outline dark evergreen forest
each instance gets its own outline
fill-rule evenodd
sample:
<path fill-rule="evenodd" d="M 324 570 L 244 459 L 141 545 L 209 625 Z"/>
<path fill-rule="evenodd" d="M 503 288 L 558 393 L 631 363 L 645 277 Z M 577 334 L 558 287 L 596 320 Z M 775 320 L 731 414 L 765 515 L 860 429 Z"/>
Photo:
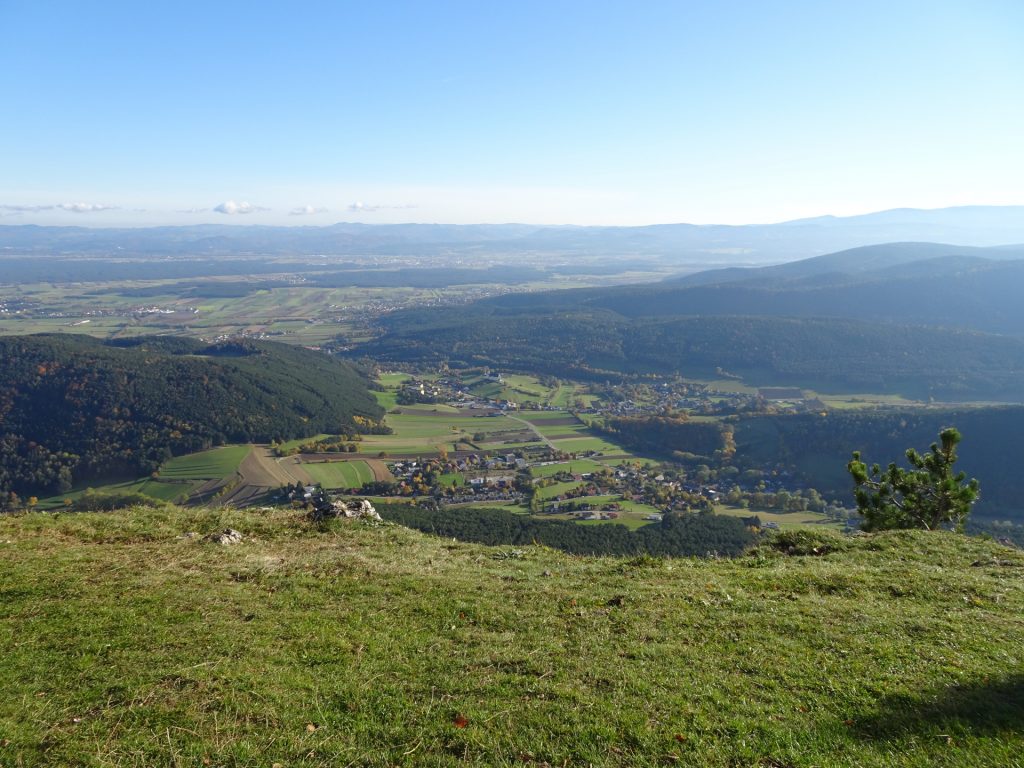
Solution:
<path fill-rule="evenodd" d="M 696 377 L 717 377 L 723 372 L 743 377 L 748 383 L 767 385 L 789 384 L 826 391 L 900 394 L 922 398 L 1024 400 L 1024 340 L 981 333 L 840 319 L 737 316 L 652 318 L 627 318 L 612 312 L 580 309 L 519 311 L 482 303 L 438 311 L 420 310 L 396 313 L 386 319 L 383 336 L 356 349 L 354 353 L 385 361 L 435 364 L 445 362 L 454 367 L 487 366 L 587 380 L 613 379 L 623 374 L 674 373 Z"/>
<path fill-rule="evenodd" d="M 317 352 L 271 342 L 243 341 L 208 344 L 191 339 L 155 337 L 106 342 L 86 336 L 37 335 L 0 338 L 0 491 L 39 494 L 64 491 L 83 482 L 149 474 L 170 457 L 230 442 L 256 442 L 302 437 L 324 432 L 358 432 L 375 428 L 383 414 L 369 390 L 367 380 L 353 366 Z"/>
<path fill-rule="evenodd" d="M 619 524 L 583 525 L 569 521 L 545 521 L 496 509 L 447 509 L 429 510 L 406 504 L 378 504 L 377 509 L 384 519 L 439 536 L 491 545 L 516 545 L 541 544 L 575 554 L 598 555 L 711 556 L 737 556 L 756 541 L 756 537 L 740 518 L 705 514 L 666 515 L 661 523 L 648 525 L 633 531 Z"/>

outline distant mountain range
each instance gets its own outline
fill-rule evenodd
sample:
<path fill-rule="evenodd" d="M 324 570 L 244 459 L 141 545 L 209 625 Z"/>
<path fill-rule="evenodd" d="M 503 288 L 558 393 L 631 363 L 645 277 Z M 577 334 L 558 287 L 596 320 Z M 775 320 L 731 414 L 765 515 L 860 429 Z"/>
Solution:
<path fill-rule="evenodd" d="M 423 256 L 480 253 L 482 248 L 491 254 L 554 253 L 584 257 L 653 256 L 685 263 L 713 264 L 782 262 L 865 245 L 897 241 L 926 241 L 989 246 L 1024 243 L 1024 206 L 975 206 L 930 210 L 898 209 L 851 217 L 823 217 L 773 224 L 741 226 L 670 224 L 637 227 L 496 225 L 388 224 L 341 223 L 322 227 L 281 227 L 230 225 L 109 229 L 23 225 L 0 226 L 0 255 L 69 254 L 117 256 L 174 256 L 399 255 Z"/>
<path fill-rule="evenodd" d="M 684 316 L 828 317 L 925 325 L 1024 336 L 1024 246 L 970 247 L 930 243 L 895 243 L 864 247 L 769 267 L 710 270 L 659 283 L 531 294 L 511 294 L 488 301 L 503 311 L 609 311 L 628 318 L 652 318 Z"/>
<path fill-rule="evenodd" d="M 355 351 L 382 360 L 508 367 L 574 377 L 601 377 L 611 373 L 678 372 L 695 376 L 726 370 L 758 385 L 792 383 L 834 391 L 894 392 L 954 400 L 983 398 L 1024 401 L 1024 247 L 975 248 L 925 243 L 899 243 L 854 249 L 772 267 L 710 271 L 660 283 L 503 295 L 456 308 L 399 311 L 382 320 L 385 334 Z"/>

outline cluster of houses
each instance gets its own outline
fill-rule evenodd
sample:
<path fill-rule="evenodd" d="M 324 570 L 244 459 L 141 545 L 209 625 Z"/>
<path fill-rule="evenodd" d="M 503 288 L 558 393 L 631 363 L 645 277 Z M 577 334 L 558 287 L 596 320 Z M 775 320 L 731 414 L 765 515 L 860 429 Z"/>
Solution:
<path fill-rule="evenodd" d="M 447 459 L 411 460 L 397 461 L 389 464 L 389 469 L 395 478 L 393 492 L 399 495 L 432 494 L 442 503 L 457 503 L 472 501 L 522 502 L 526 498 L 518 483 L 516 473 L 529 468 L 529 461 L 511 454 L 503 456 L 486 457 L 476 453 Z"/>
<path fill-rule="evenodd" d="M 520 404 L 509 399 L 486 397 L 473 394 L 467 384 L 454 377 L 444 377 L 434 380 L 414 377 L 402 384 L 398 391 L 397 402 L 404 405 L 418 403 L 430 404 L 443 403 L 459 408 L 470 409 L 485 409 L 497 412 L 517 411 L 521 408 Z M 504 380 L 500 374 L 485 374 L 484 379 L 502 384 Z"/>
<path fill-rule="evenodd" d="M 36 302 L 20 299 L 0 299 L 0 314 L 7 315 L 15 315 L 25 313 L 38 307 Z"/>

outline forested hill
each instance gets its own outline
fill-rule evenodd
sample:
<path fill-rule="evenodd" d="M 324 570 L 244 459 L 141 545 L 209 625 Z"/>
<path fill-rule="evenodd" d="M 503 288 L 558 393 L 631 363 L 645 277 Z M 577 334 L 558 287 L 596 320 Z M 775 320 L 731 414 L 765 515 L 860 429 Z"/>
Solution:
<path fill-rule="evenodd" d="M 926 243 L 893 243 L 856 249 L 765 268 L 713 270 L 659 283 L 531 294 L 511 294 L 484 301 L 497 312 L 610 311 L 631 318 L 690 316 L 754 315 L 778 317 L 829 317 L 928 325 L 1024 336 L 1024 304 L 1018 300 L 1024 289 L 1024 247 L 972 248 Z"/>
<path fill-rule="evenodd" d="M 508 312 L 488 303 L 433 312 L 396 313 L 388 319 L 385 336 L 356 350 L 379 360 L 433 363 L 445 361 L 454 366 L 484 365 L 586 379 L 608 379 L 618 373 L 677 373 L 692 377 L 720 376 L 723 371 L 758 385 L 789 384 L 833 392 L 886 392 L 943 399 L 1000 399 L 1017 402 L 1024 398 L 1024 340 L 983 334 L 833 319 L 750 317 L 681 317 L 662 319 L 634 319 L 607 312 Z"/>
<path fill-rule="evenodd" d="M 38 335 L 0 338 L 0 491 L 25 493 L 63 492 L 73 485 L 97 479 L 150 473 L 169 457 L 227 442 L 265 441 L 330 432 L 353 432 L 383 416 L 363 377 L 351 365 L 316 352 L 276 343 L 245 341 L 209 345 L 189 339 L 144 338 L 123 342 L 106 342 L 86 336 Z"/>

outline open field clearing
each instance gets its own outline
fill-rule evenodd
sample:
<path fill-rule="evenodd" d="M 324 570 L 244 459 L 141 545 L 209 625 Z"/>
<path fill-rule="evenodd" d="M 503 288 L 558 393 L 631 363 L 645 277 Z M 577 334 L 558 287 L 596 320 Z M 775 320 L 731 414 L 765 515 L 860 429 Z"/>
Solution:
<path fill-rule="evenodd" d="M 378 404 L 388 412 L 397 407 L 397 391 L 389 389 L 384 391 L 376 390 L 372 390 L 372 394 L 376 399 Z"/>
<path fill-rule="evenodd" d="M 512 558 L 508 548 L 455 543 L 395 526 L 344 524 L 318 527 L 296 512 L 193 509 L 51 516 L 36 514 L 0 518 L 0 646 L 6 649 L 0 684 L 0 764 L 14 766 L 279 765 L 306 768 L 346 765 L 549 765 L 761 767 L 806 766 L 1014 768 L 1024 753 L 1024 633 L 1021 553 L 992 543 L 943 533 L 898 532 L 854 539 L 824 557 L 786 556 L 768 547 L 736 560 L 670 560 L 572 556 L 528 545 Z M 232 548 L 203 543 L 202 536 L 228 527 L 244 532 L 246 540 Z"/>
<path fill-rule="evenodd" d="M 366 461 L 352 460 L 354 461 L 336 461 L 321 463 L 303 462 L 302 468 L 314 482 L 330 489 L 341 488 L 359 488 L 365 483 L 372 482 L 375 478 L 374 473 Z"/>
<path fill-rule="evenodd" d="M 597 462 L 586 459 L 569 461 L 531 467 L 531 475 L 536 478 L 548 477 L 563 472 L 567 472 L 577 474 L 586 474 L 600 471 L 607 468 L 606 466 Z"/>
<path fill-rule="evenodd" d="M 563 423 L 577 423 L 578 421 L 575 417 L 564 411 L 541 411 L 521 410 L 516 415 L 520 418 L 534 424 L 540 424 L 552 422 Z"/>
<path fill-rule="evenodd" d="M 580 487 L 586 483 L 574 481 L 565 481 L 542 487 L 537 487 L 535 493 L 536 497 L 543 501 L 556 498 L 561 495 Z"/>
<path fill-rule="evenodd" d="M 578 401 L 586 405 L 593 401 L 593 396 L 585 393 L 583 385 L 563 381 L 553 387 L 542 383 L 537 377 L 520 374 L 503 374 L 501 382 L 481 376 L 464 380 L 473 395 L 477 397 L 511 401 L 521 404 L 532 404 L 562 408 L 568 408 Z"/>
<path fill-rule="evenodd" d="M 397 406 L 399 413 L 411 415 L 424 414 L 456 414 L 464 412 L 458 408 L 441 403 L 435 404 L 418 404 Z"/>
<path fill-rule="evenodd" d="M 596 509 L 602 509 L 613 511 L 617 514 L 616 518 L 605 520 L 579 520 L 577 516 L 571 512 L 541 513 L 534 515 L 535 519 L 545 520 L 550 519 L 573 520 L 581 524 L 619 524 L 631 529 L 636 529 L 651 523 L 646 517 L 653 514 L 660 514 L 660 510 L 655 507 L 623 499 L 619 494 L 607 494 L 595 496 L 588 496 L 569 500 L 566 504 L 578 501 L 586 503 Z"/>
<path fill-rule="evenodd" d="M 252 445 L 229 445 L 201 452 L 173 458 L 166 462 L 160 469 L 160 477 L 168 479 L 208 479 L 225 477 L 237 471 L 241 462 L 251 453 Z"/>
<path fill-rule="evenodd" d="M 523 425 L 501 415 L 489 416 L 482 410 L 479 415 L 467 416 L 468 411 L 425 410 L 408 412 L 403 408 L 401 413 L 387 413 L 385 423 L 394 430 L 392 435 L 365 435 L 357 445 L 359 452 L 365 454 L 376 454 L 382 451 L 388 454 L 432 453 L 455 450 L 457 443 L 470 442 L 478 445 L 483 449 L 502 450 L 532 444 L 534 435 L 525 429 Z"/>
<path fill-rule="evenodd" d="M 554 447 L 559 450 L 571 453 L 590 451 L 594 451 L 612 454 L 622 454 L 624 453 L 622 448 L 601 438 L 595 437 L 582 437 L 570 439 L 553 440 Z"/>

